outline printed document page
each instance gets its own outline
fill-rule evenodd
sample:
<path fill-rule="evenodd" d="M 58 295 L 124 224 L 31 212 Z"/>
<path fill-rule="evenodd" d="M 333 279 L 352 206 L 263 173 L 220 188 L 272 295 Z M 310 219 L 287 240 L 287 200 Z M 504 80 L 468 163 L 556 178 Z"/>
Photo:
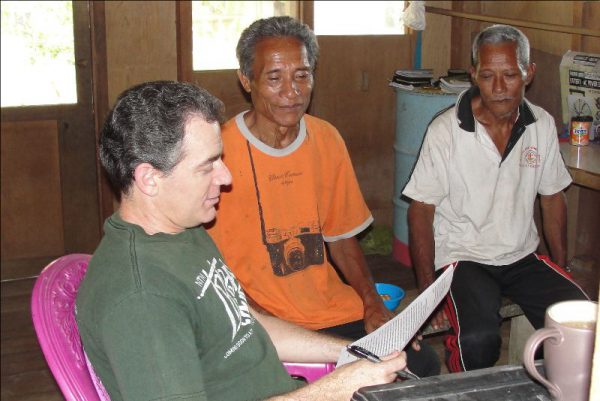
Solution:
<path fill-rule="evenodd" d="M 441 276 L 400 313 L 395 317 L 368 335 L 352 343 L 352 345 L 358 345 L 379 356 L 384 356 L 389 354 L 394 351 L 403 350 L 430 316 L 440 302 L 446 295 L 449 290 L 453 275 L 454 265 L 450 265 Z M 338 367 L 343 365 L 358 359 L 350 354 L 344 349 L 341 354 L 336 366 Z"/>

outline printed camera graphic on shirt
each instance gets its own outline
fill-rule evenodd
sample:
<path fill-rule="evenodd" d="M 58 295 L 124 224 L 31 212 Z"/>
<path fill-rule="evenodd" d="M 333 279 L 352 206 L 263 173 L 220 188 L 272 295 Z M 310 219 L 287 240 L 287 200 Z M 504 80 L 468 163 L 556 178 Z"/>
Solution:
<path fill-rule="evenodd" d="M 278 228 L 267 229 L 265 233 L 266 241 L 266 246 L 269 253 L 274 274 L 278 276 L 284 276 L 303 269 L 311 265 L 323 263 L 324 259 L 323 242 L 319 226 L 316 223 L 309 226 L 295 227 L 287 230 L 283 230 Z"/>

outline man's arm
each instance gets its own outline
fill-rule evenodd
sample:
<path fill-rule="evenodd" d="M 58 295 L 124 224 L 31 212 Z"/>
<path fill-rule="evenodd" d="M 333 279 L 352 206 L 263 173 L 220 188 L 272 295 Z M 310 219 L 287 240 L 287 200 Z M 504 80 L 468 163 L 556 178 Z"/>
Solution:
<path fill-rule="evenodd" d="M 268 399 L 269 401 L 347 401 L 351 399 L 354 392 L 363 387 L 368 386 L 390 383 L 397 377 L 395 372 L 406 368 L 406 360 L 405 353 L 395 353 L 381 359 L 385 360 L 380 363 L 374 363 L 364 360 L 360 360 L 343 366 L 328 374 L 316 381 L 295 391 L 280 396 L 276 396 Z"/>
<path fill-rule="evenodd" d="M 435 246 L 433 228 L 435 206 L 419 201 L 413 200 L 410 204 L 408 211 L 409 237 L 410 252 L 414 270 L 416 275 L 418 287 L 420 292 L 424 291 L 428 287 L 435 281 L 435 272 L 434 268 Z M 444 325 L 445 315 L 442 309 L 432 316 L 431 325 L 435 329 Z"/>
<path fill-rule="evenodd" d="M 406 367 L 405 353 L 396 353 L 384 358 L 383 363 L 374 363 L 364 360 L 360 360 L 343 366 L 307 386 L 287 394 L 270 398 L 269 401 L 346 401 L 351 399 L 353 393 L 360 388 L 365 386 L 388 383 L 396 378 L 395 372 Z M 299 362 L 329 362 L 337 360 L 341 351 L 349 342 L 343 339 L 306 329 L 272 316 L 264 315 L 251 309 L 252 313 L 266 330 L 275 346 L 281 360 Z"/>
<path fill-rule="evenodd" d="M 266 330 L 275 346 L 280 360 L 283 361 L 305 363 L 313 363 L 336 362 L 343 348 L 351 342 L 348 340 L 328 335 L 307 329 L 270 315 L 263 314 L 252 308 L 250 308 L 253 315 Z"/>
<path fill-rule="evenodd" d="M 435 281 L 434 262 L 434 255 L 435 249 L 434 244 L 433 225 L 435 206 L 425 203 L 413 200 L 409 206 L 408 212 L 409 236 L 410 252 L 414 269 L 416 274 L 418 287 L 420 291 L 424 290 Z"/>
<path fill-rule="evenodd" d="M 375 289 L 374 283 L 366 262 L 364 255 L 356 237 L 352 237 L 327 243 L 331 258 L 337 267 L 362 300 L 364 308 L 364 314 L 365 330 L 369 333 L 376 329 L 388 321 L 393 317 L 393 313 L 386 308 L 381 298 Z"/>
<path fill-rule="evenodd" d="M 567 237 L 566 233 L 567 219 L 566 201 L 564 193 L 561 191 L 552 195 L 540 195 L 540 202 L 542 214 L 542 223 L 544 236 L 548 244 L 552 260 L 558 265 L 563 267 L 566 265 L 567 245 Z"/>

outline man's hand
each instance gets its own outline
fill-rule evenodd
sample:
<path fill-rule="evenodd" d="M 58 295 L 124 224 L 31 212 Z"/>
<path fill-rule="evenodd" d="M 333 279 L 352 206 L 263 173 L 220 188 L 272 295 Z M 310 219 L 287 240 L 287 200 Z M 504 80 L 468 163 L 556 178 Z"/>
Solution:
<path fill-rule="evenodd" d="M 365 304 L 364 309 L 364 316 L 363 318 L 366 332 L 370 333 L 378 328 L 394 317 L 394 313 L 388 310 L 382 302 L 374 302 L 369 304 Z"/>
<path fill-rule="evenodd" d="M 421 341 L 423 340 L 423 336 L 422 336 L 419 331 L 415 337 L 414 337 L 412 342 L 411 343 L 411 347 L 416 351 L 420 351 L 421 347 Z"/>
<path fill-rule="evenodd" d="M 374 363 L 364 360 L 360 360 L 343 366 L 307 386 L 285 395 L 275 397 L 268 399 L 272 401 L 347 401 L 351 399 L 354 392 L 363 387 L 389 383 L 395 380 L 397 376 L 396 371 L 403 370 L 406 366 L 406 354 L 403 352 L 396 352 L 381 358 L 382 362 L 378 363 Z"/>
<path fill-rule="evenodd" d="M 434 312 L 430 321 L 432 328 L 436 330 L 442 327 L 448 327 L 449 324 L 448 319 L 443 308 L 439 308 L 438 310 Z"/>
<path fill-rule="evenodd" d="M 342 239 L 327 244 L 332 260 L 336 266 L 361 299 L 363 303 L 365 329 L 368 334 L 389 320 L 393 317 L 393 313 L 386 308 L 380 296 L 375 289 L 372 277 L 361 249 L 358 240 L 354 237 Z"/>

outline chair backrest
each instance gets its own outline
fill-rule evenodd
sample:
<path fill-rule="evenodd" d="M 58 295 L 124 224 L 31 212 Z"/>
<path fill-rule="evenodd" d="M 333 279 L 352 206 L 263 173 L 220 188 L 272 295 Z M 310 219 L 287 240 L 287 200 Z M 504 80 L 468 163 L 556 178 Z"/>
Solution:
<path fill-rule="evenodd" d="M 32 294 L 31 304 L 33 324 L 44 355 L 52 373 L 62 392 L 66 401 L 111 401 L 100 381 L 96 376 L 84 352 L 75 318 L 75 301 L 79 286 L 84 276 L 91 256 L 86 254 L 71 254 L 57 259 L 44 268 L 35 283 Z"/>

